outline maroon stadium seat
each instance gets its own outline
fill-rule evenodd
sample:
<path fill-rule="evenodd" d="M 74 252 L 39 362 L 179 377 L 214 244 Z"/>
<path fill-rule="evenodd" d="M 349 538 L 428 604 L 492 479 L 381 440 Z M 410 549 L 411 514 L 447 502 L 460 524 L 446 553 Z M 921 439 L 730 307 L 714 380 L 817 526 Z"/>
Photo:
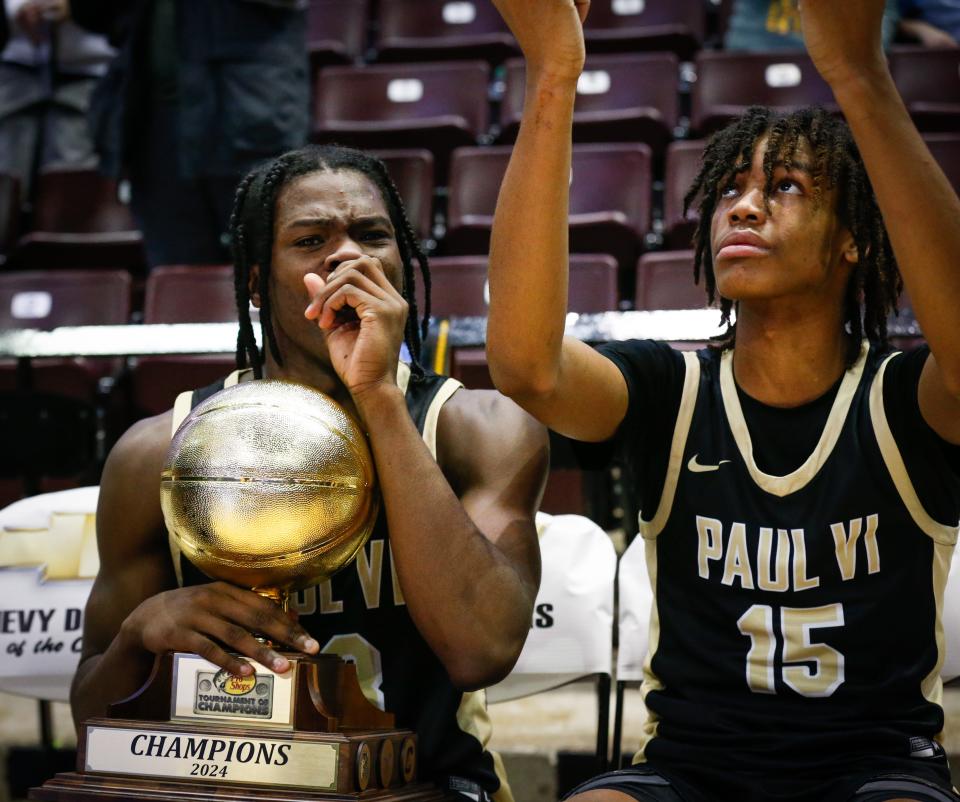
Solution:
<path fill-rule="evenodd" d="M 688 249 L 696 226 L 697 216 L 692 208 L 684 218 L 683 211 L 683 200 L 692 183 L 699 171 L 705 142 L 700 140 L 686 140 L 672 143 L 667 150 L 665 174 L 664 201 L 664 236 L 665 246 L 669 249 Z"/>
<path fill-rule="evenodd" d="M 441 317 L 466 316 L 486 316 L 488 309 L 487 260 L 485 256 L 434 257 L 430 262 L 432 283 L 431 302 L 432 314 Z M 616 310 L 618 306 L 618 282 L 617 263 L 611 256 L 603 254 L 574 254 L 570 256 L 569 310 L 580 313 L 591 313 Z M 419 301 L 422 309 L 422 290 L 418 284 L 420 295 Z"/>
<path fill-rule="evenodd" d="M 0 265 L 3 265 L 16 240 L 19 233 L 21 200 L 20 195 L 20 181 L 15 177 L 5 173 L 0 173 Z"/>
<path fill-rule="evenodd" d="M 369 17 L 369 0 L 311 0 L 307 16 L 307 46 L 312 68 L 316 68 L 331 64 L 348 64 L 362 60 L 366 46 Z"/>
<path fill-rule="evenodd" d="M 693 269 L 694 254 L 692 250 L 685 251 L 668 251 L 644 254 L 639 261 L 637 268 L 635 308 L 642 311 L 673 309 L 699 309 L 708 306 L 702 276 L 699 284 L 694 284 Z"/>
<path fill-rule="evenodd" d="M 141 268 L 145 261 L 141 236 L 127 206 L 118 200 L 116 182 L 92 170 L 72 168 L 48 168 L 40 172 L 36 183 L 33 230 L 22 238 L 10 260 L 18 269 L 110 267 L 135 270 Z"/>
<path fill-rule="evenodd" d="M 125 271 L 47 270 L 39 271 L 7 272 L 0 275 L 0 329 L 25 328 L 47 330 L 63 326 L 102 325 L 125 324 L 129 321 L 131 278 Z M 31 372 L 31 387 L 37 391 L 91 401 L 95 397 L 99 378 L 116 373 L 121 366 L 118 360 L 60 359 L 33 360 Z M 12 361 L 3 360 L 0 364 L 0 390 L 11 391 L 17 387 L 16 366 Z"/>
<path fill-rule="evenodd" d="M 367 148 L 427 148 L 435 154 L 440 181 L 445 178 L 445 168 L 450 151 L 455 147 L 475 144 L 489 126 L 488 92 L 489 68 L 485 62 L 445 62 L 441 63 L 408 65 L 382 65 L 362 67 L 332 67 L 319 71 L 316 87 L 313 137 L 316 141 L 335 142 Z"/>
<path fill-rule="evenodd" d="M 697 79 L 692 88 L 692 109 L 691 126 L 695 132 L 710 133 L 741 114 L 751 105 L 763 105 L 782 110 L 791 110 L 800 106 L 821 105 L 827 108 L 836 108 L 831 90 L 819 75 L 806 54 L 792 51 L 776 53 L 753 53 L 749 54 L 701 51 L 696 58 Z"/>
<path fill-rule="evenodd" d="M 889 54 L 890 69 L 897 87 L 918 127 L 926 131 L 954 131 L 960 129 L 960 49 L 934 49 L 923 47 L 896 47 Z"/>
<path fill-rule="evenodd" d="M 450 357 L 450 375 L 460 381 L 469 389 L 495 389 L 492 379 L 491 379 L 484 348 L 458 348 L 452 349 Z"/>
<path fill-rule="evenodd" d="M 651 53 L 644 54 L 591 56 L 588 60 L 578 83 L 573 125 L 574 142 L 646 142 L 659 154 L 673 137 L 679 113 L 678 76 L 678 59 L 673 53 Z M 522 115 L 525 89 L 525 71 L 523 61 L 518 59 L 507 63 L 506 88 L 501 111 L 502 141 L 512 141 L 516 136 Z"/>
<path fill-rule="evenodd" d="M 672 50 L 683 58 L 690 58 L 703 42 L 706 26 L 706 9 L 704 0 L 593 0 L 585 27 L 585 34 L 588 52 L 665 49 Z"/>
<path fill-rule="evenodd" d="M 574 145 L 572 177 L 570 192 L 570 243 L 572 251 L 583 253 L 608 253 L 617 259 L 622 272 L 631 272 L 645 235 L 650 226 L 651 162 L 650 148 L 642 144 Z M 500 186 L 512 148 L 508 147 L 458 149 L 451 160 L 447 235 L 443 243 L 446 253 L 487 253 L 494 211 Z"/>
<path fill-rule="evenodd" d="M 201 323 L 237 321 L 237 316 L 232 265 L 219 266 L 168 266 L 155 268 L 147 278 L 144 315 L 144 323 Z M 235 362 L 232 356 L 161 356 L 139 358 L 133 372 L 133 396 L 136 407 L 147 414 L 158 414 L 170 408 L 179 392 L 205 386 L 234 370 Z"/>
<path fill-rule="evenodd" d="M 960 133 L 935 133 L 925 135 L 924 139 L 932 154 L 952 184 L 955 190 L 960 194 Z"/>
<path fill-rule="evenodd" d="M 433 220 L 432 216 L 434 177 L 434 158 L 428 150 L 418 150 L 393 150 L 373 151 L 375 155 L 385 162 L 389 173 L 403 201 L 408 218 L 415 231 L 421 240 L 430 239 Z"/>
<path fill-rule="evenodd" d="M 585 314 L 617 310 L 619 297 L 618 283 L 618 265 L 614 258 L 606 254 L 571 254 L 569 266 L 568 311 Z"/>
<path fill-rule="evenodd" d="M 453 257 L 438 257 L 430 260 L 431 287 L 431 311 L 434 316 L 441 317 L 468 316 L 486 316 L 488 304 L 487 275 L 487 259 L 482 256 L 455 256 Z M 423 309 L 423 286 L 421 282 L 417 286 L 419 307 Z"/>
<path fill-rule="evenodd" d="M 229 265 L 177 265 L 154 268 L 147 280 L 144 310 L 144 323 L 172 323 L 229 322 L 237 320 L 233 267 Z"/>
<path fill-rule="evenodd" d="M 101 392 L 101 379 L 118 374 L 123 362 L 118 359 L 34 359 L 25 371 L 12 360 L 0 362 L 0 423 L 7 445 L 7 458 L 0 467 L 0 477 L 21 480 L 25 491 L 37 492 L 46 487 L 45 477 L 71 477 L 86 484 L 97 480 L 88 471 L 95 471 L 99 457 L 97 445 L 106 434 L 105 421 L 111 421 L 105 392 Z M 125 324 L 129 317 L 131 278 L 126 271 L 47 270 L 0 274 L 0 328 L 26 328 L 49 329 L 63 326 Z"/>
<path fill-rule="evenodd" d="M 379 0 L 379 35 L 377 45 L 378 59 L 386 61 L 401 61 L 455 59 L 485 59 L 493 64 L 519 52 L 516 42 L 494 6 L 489 0 Z"/>

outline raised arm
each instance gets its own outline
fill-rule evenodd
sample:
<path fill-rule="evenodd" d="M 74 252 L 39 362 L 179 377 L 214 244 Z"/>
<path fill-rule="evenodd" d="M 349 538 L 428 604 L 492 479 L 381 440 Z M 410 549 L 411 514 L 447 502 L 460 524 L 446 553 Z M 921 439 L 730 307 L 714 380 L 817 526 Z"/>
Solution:
<path fill-rule="evenodd" d="M 380 484 L 398 578 L 411 618 L 455 685 L 464 689 L 486 687 L 506 675 L 516 661 L 528 632 L 539 581 L 539 559 L 534 520 L 546 476 L 548 453 L 546 431 L 513 403 L 495 393 L 457 391 L 440 410 L 435 461 L 413 421 L 395 377 L 408 306 L 376 258 L 364 257 L 341 264 L 331 279 L 308 273 L 303 279 L 313 298 L 305 314 L 326 330 L 331 363 L 350 392 L 369 435 Z M 348 304 L 359 321 L 345 322 L 337 314 Z"/>
<path fill-rule="evenodd" d="M 466 689 L 485 687 L 503 678 L 516 662 L 528 633 L 540 577 L 539 553 L 534 518 L 542 493 L 548 462 L 546 431 L 513 403 L 494 392 L 460 391 L 443 407 L 438 426 L 438 465 L 412 422 L 401 392 L 395 387 L 364 395 L 361 411 L 367 421 L 390 531 L 392 552 L 407 608 L 421 635 L 444 665 L 454 685 Z"/>
<path fill-rule="evenodd" d="M 956 334 L 960 296 L 960 200 L 920 136 L 898 94 L 882 51 L 880 33 L 884 0 L 802 0 L 801 11 L 805 43 L 816 66 L 830 86 L 850 126 L 868 172 L 913 307 L 931 351 L 920 381 L 919 398 L 921 412 L 930 426 L 947 441 L 960 444 L 960 339 Z"/>
<path fill-rule="evenodd" d="M 585 0 L 493 0 L 524 50 L 527 71 L 525 104 L 520 130 L 499 195 L 492 234 L 489 275 L 490 299 L 486 351 L 495 385 L 545 424 L 569 436 L 585 440 L 604 440 L 613 434 L 627 411 L 627 386 L 615 365 L 582 343 L 563 336 L 568 284 L 568 212 L 572 118 L 578 78 L 585 60 L 582 25 L 590 3 Z"/>

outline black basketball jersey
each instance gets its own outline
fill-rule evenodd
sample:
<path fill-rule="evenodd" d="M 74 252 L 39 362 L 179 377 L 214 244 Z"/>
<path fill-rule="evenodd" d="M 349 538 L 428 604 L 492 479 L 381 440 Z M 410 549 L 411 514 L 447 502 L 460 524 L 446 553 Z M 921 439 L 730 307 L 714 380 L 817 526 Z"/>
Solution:
<path fill-rule="evenodd" d="M 654 598 L 643 692 L 649 715 L 637 762 L 647 762 L 672 779 L 692 799 L 760 801 L 845 799 L 854 789 L 838 786 L 837 780 L 906 765 L 918 742 L 939 737 L 944 723 L 939 672 L 944 655 L 943 592 L 958 531 L 959 507 L 954 506 L 947 521 L 935 521 L 922 506 L 890 429 L 884 406 L 884 373 L 893 355 L 881 356 L 864 345 L 855 366 L 844 374 L 817 446 L 800 467 L 780 477 L 759 469 L 733 376 L 731 351 L 684 352 L 685 377 L 659 507 L 640 516 Z"/>
<path fill-rule="evenodd" d="M 409 614 L 393 561 L 383 504 L 370 539 L 354 561 L 329 580 L 294 595 L 293 604 L 305 629 L 319 642 L 323 653 L 333 653 L 355 663 L 362 691 L 373 704 L 396 715 L 396 725 L 417 731 L 420 777 L 474 796 L 481 788 L 499 802 L 513 802 L 499 755 L 485 748 L 492 731 L 487 713 L 485 691 L 465 693 L 453 687 L 444 667 L 421 636 Z M 404 390 L 409 412 L 435 459 L 437 426 L 442 405 L 462 386 L 458 381 L 428 372 L 422 381 L 411 381 L 409 368 L 401 363 L 397 381 Z M 174 407 L 174 431 L 193 407 L 218 390 L 246 379 L 235 372 L 224 382 L 190 393 L 183 393 Z M 171 547 L 180 584 L 195 584 L 210 581 L 182 556 L 171 538 Z"/>

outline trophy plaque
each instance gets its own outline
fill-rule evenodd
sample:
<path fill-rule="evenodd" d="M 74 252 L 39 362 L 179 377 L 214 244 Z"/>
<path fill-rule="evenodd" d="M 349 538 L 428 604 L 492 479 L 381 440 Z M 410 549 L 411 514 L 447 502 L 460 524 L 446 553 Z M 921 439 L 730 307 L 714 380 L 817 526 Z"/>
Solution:
<path fill-rule="evenodd" d="M 402 800 L 430 802 L 446 798 L 435 786 L 417 782 L 417 737 L 412 731 L 396 728 L 393 715 L 379 709 L 364 697 L 353 665 L 336 656 L 282 652 L 292 667 L 282 675 L 252 662 L 254 673 L 238 677 L 191 653 L 160 654 L 145 685 L 131 697 L 111 706 L 107 717 L 89 719 L 81 727 L 77 772 L 61 774 L 30 792 L 30 799 L 79 801 L 108 799 L 260 802 L 288 800 Z M 361 428 L 335 401 L 309 387 L 279 381 L 255 381 L 224 389 L 197 406 L 179 427 L 171 443 L 161 479 L 161 505 L 173 548 L 209 577 L 250 589 L 286 608 L 289 594 L 331 576 L 352 560 L 367 541 L 375 523 L 379 505 L 373 461 Z"/>

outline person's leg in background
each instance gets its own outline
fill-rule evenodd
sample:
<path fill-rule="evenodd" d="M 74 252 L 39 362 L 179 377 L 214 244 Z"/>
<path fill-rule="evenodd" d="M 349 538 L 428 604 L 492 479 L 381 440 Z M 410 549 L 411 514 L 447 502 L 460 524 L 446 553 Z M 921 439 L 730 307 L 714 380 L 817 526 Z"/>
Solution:
<path fill-rule="evenodd" d="M 177 105 L 158 103 L 153 106 L 151 120 L 141 129 L 147 132 L 144 140 L 138 144 L 133 154 L 130 172 L 131 190 L 131 208 L 144 237 L 148 266 L 179 264 L 222 264 L 230 261 L 224 235 L 229 217 L 211 199 L 207 186 L 209 178 L 184 179 L 180 175 L 178 160 Z M 232 204 L 232 192 L 236 182 L 231 178 L 229 197 Z"/>

